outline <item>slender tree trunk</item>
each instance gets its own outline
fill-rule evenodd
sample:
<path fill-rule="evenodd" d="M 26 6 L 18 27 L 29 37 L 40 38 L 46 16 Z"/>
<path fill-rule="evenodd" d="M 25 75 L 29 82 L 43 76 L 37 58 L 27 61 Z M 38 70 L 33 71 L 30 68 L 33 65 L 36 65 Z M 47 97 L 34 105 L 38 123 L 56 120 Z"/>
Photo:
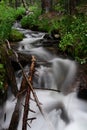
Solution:
<path fill-rule="evenodd" d="M 12 6 L 12 0 L 9 0 L 9 5 Z"/>
<path fill-rule="evenodd" d="M 22 0 L 23 5 L 27 12 L 28 10 L 29 12 L 28 7 L 26 1 L 27 0 Z"/>
<path fill-rule="evenodd" d="M 44 13 L 46 13 L 51 11 L 52 9 L 52 0 L 41 0 L 42 13 L 46 12 Z"/>
<path fill-rule="evenodd" d="M 65 0 L 65 4 L 64 2 L 65 6 L 65 8 L 66 12 L 70 15 L 72 15 L 76 13 L 77 13 L 76 8 L 77 3 L 78 5 L 78 0 L 66 0 L 68 1 Z"/>
<path fill-rule="evenodd" d="M 69 5 L 70 11 L 70 15 L 77 13 L 76 12 L 76 4 L 77 4 L 76 0 L 70 0 Z"/>
<path fill-rule="evenodd" d="M 17 10 L 18 4 L 17 0 L 15 0 L 15 7 Z"/>

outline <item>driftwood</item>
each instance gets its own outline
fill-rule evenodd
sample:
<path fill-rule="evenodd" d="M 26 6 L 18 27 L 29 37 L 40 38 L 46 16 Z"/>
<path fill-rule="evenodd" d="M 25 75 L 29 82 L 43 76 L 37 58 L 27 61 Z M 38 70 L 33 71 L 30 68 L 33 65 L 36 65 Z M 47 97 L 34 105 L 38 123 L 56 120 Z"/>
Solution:
<path fill-rule="evenodd" d="M 31 121 L 37 118 L 28 118 L 30 119 L 27 118 L 29 110 L 32 112 L 34 112 L 34 111 L 29 109 L 29 105 L 30 93 L 30 87 L 28 87 L 28 85 L 26 81 L 25 76 L 22 81 L 20 90 L 17 97 L 18 97 L 14 112 L 13 113 L 12 117 L 8 130 L 13 130 L 17 129 L 18 124 L 21 111 L 21 105 L 24 105 L 22 103 L 24 95 L 24 93 L 26 90 L 27 88 L 27 92 L 25 101 L 25 105 L 23 106 L 24 108 L 23 123 L 22 129 L 25 130 L 26 130 L 27 126 L 27 123 L 29 127 L 29 124 L 27 122 L 28 120 L 32 120 Z M 31 84 L 32 84 L 33 76 L 34 72 L 35 62 L 36 61 L 33 55 L 32 57 L 32 61 L 29 74 L 28 79 Z"/>
<path fill-rule="evenodd" d="M 27 128 L 27 123 L 29 110 L 29 106 L 30 94 L 31 90 L 30 86 L 28 86 L 27 91 L 25 102 L 24 108 L 23 121 L 22 130 L 26 130 Z M 33 84 L 33 81 L 32 83 L 33 79 L 34 72 L 35 70 L 35 66 L 36 60 L 34 56 L 32 56 L 32 62 L 30 67 L 30 71 L 29 74 L 28 79 L 31 84 Z"/>
<path fill-rule="evenodd" d="M 24 68 L 28 63 L 30 66 L 31 62 L 31 55 L 23 54 L 21 52 L 17 52 L 19 59 L 19 61 Z M 13 53 L 10 57 L 11 62 L 14 69 L 16 71 L 21 69 L 18 63 L 17 62 L 14 54 Z"/>
<path fill-rule="evenodd" d="M 13 113 L 12 116 L 10 124 L 8 130 L 16 130 L 18 125 L 20 114 L 20 109 L 22 97 L 21 97 L 17 99 L 17 102 Z"/>
<path fill-rule="evenodd" d="M 28 85 L 25 78 L 23 78 L 21 85 L 20 91 L 19 91 L 17 95 L 18 95 L 17 98 L 17 102 L 13 113 L 12 116 L 10 124 L 8 130 L 13 130 L 17 129 L 18 124 L 21 112 L 22 103 L 24 95 L 24 91 L 25 93 L 27 88 L 27 93 L 26 98 L 24 110 L 23 125 L 23 130 L 26 130 L 24 129 L 27 124 L 27 117 L 28 113 L 27 113 L 29 110 L 29 101 L 28 101 L 30 97 L 29 93 L 30 95 L 30 88 L 28 92 Z M 28 78 L 31 83 L 32 83 L 33 75 L 34 71 L 33 70 L 34 65 L 33 67 L 33 61 L 32 62 L 30 69 L 29 78 Z M 32 59 L 33 60 L 33 56 Z M 31 120 L 33 120 L 32 118 Z"/>
<path fill-rule="evenodd" d="M 48 126 L 49 130 L 54 130 L 54 126 L 53 125 L 50 121 L 47 115 L 42 108 L 37 96 L 35 91 L 31 83 L 28 79 L 25 73 L 24 72 L 22 67 L 18 59 L 18 56 L 16 52 L 14 52 L 17 59 L 18 63 L 20 66 L 22 70 L 24 76 L 28 84 L 28 86 L 29 86 L 32 93 L 37 106 L 43 117 L 45 119 Z"/>
<path fill-rule="evenodd" d="M 26 125 L 28 118 L 26 121 L 25 119 L 27 118 L 28 114 L 27 114 L 29 110 L 29 108 L 28 104 L 27 104 L 29 99 L 30 97 L 30 90 L 32 92 L 34 99 L 39 110 L 46 121 L 46 122 L 48 126 L 49 130 L 54 130 L 54 127 L 50 121 L 47 115 L 43 110 L 37 96 L 35 90 L 33 89 L 32 82 L 31 83 L 34 72 L 33 70 L 34 68 L 35 64 L 34 61 L 35 63 L 34 56 L 32 56 L 33 62 L 32 60 L 31 73 L 30 71 L 31 77 L 29 76 L 30 77 L 29 80 L 25 73 L 22 66 L 19 61 L 18 57 L 18 53 L 17 55 L 16 51 L 13 50 L 10 45 L 8 41 L 7 41 L 9 49 L 14 53 L 16 60 L 20 67 L 23 73 L 23 75 L 28 85 L 28 94 L 27 92 L 28 99 L 27 97 L 25 102 L 26 104 L 25 104 L 27 107 L 24 106 L 24 109 L 26 108 L 28 109 L 24 110 L 24 111 L 23 123 L 24 123 L 22 127 L 22 130 L 26 130 Z M 33 119 L 32 117 L 31 122 Z M 36 119 L 35 117 L 34 119 Z M 33 74 L 32 72 L 33 71 Z"/>

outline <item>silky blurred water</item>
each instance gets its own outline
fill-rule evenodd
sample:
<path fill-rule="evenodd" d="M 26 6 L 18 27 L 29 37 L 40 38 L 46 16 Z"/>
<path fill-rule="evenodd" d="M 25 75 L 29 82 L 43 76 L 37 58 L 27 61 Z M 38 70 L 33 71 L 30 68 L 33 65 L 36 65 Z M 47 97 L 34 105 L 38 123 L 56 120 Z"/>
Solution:
<path fill-rule="evenodd" d="M 29 112 L 28 118 L 36 117 L 36 120 L 32 121 L 32 123 L 30 123 L 31 128 L 30 129 L 28 125 L 26 130 L 72 130 L 70 129 L 79 130 L 87 130 L 87 102 L 83 100 L 77 98 L 77 91 L 76 89 L 72 89 L 73 83 L 75 80 L 76 73 L 77 69 L 77 66 L 75 62 L 71 60 L 67 59 L 62 59 L 55 55 L 51 53 L 50 53 L 42 47 L 36 47 L 35 43 L 39 45 L 44 36 L 44 33 L 39 33 L 27 31 L 22 30 L 24 33 L 26 37 L 23 41 L 19 42 L 19 44 L 18 51 L 27 54 L 36 56 L 37 62 L 39 65 L 35 68 L 35 72 L 33 82 L 33 86 L 37 89 L 35 90 L 41 106 L 43 110 L 45 115 L 45 119 L 44 119 L 39 110 L 35 102 L 31 100 L 30 101 L 30 108 L 34 110 L 36 113 Z M 0 107 L 0 130 L 7 129 L 9 126 L 11 119 L 17 100 L 18 99 L 12 100 L 15 98 L 11 92 L 9 93 L 8 91 L 8 96 L 7 100 L 4 104 L 4 105 Z M 18 86 L 18 90 L 20 87 L 22 79 L 22 72 L 20 69 L 19 71 L 15 73 Z M 20 109 L 21 114 L 17 130 L 22 130 L 22 125 L 23 109 L 23 105 L 20 106 L 21 110 Z M 40 88 L 51 89 L 60 90 L 61 92 L 54 91 L 48 90 L 39 90 L 36 88 Z M 29 65 L 24 68 L 25 73 L 28 73 L 29 69 Z M 31 93 L 31 99 L 33 99 L 34 98 Z M 23 99 L 22 104 L 24 104 L 24 100 Z"/>

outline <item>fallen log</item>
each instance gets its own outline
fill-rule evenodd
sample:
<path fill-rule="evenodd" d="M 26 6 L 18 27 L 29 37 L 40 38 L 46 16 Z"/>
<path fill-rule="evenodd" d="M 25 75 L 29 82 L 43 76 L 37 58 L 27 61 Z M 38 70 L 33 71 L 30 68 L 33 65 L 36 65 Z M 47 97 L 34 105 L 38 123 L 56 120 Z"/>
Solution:
<path fill-rule="evenodd" d="M 28 96 L 27 94 L 26 97 L 27 98 L 25 102 L 24 110 L 23 125 L 23 130 L 24 130 L 25 126 L 26 125 L 27 125 L 26 121 L 28 113 L 25 113 L 29 111 L 29 101 L 28 101 L 30 97 L 29 93 L 30 95 L 30 90 L 28 90 L 28 85 L 24 76 L 23 78 L 20 89 L 17 95 L 17 102 L 15 106 L 14 112 L 13 112 L 10 124 L 8 130 L 16 130 L 18 126 L 19 120 L 21 114 L 22 108 L 22 104 L 24 96 L 25 95 L 24 92 L 26 92 L 27 89 Z M 31 83 L 32 83 L 34 70 L 33 71 L 32 65 L 34 68 L 33 64 L 33 60 L 30 68 L 29 77 L 28 78 Z"/>
<path fill-rule="evenodd" d="M 14 54 L 16 58 L 16 60 L 18 63 L 23 73 L 24 78 L 25 78 L 29 88 L 28 92 L 27 96 L 28 94 L 28 99 L 27 97 L 25 102 L 27 105 L 26 106 L 28 107 L 26 107 L 28 110 L 29 112 L 29 108 L 27 102 L 29 99 L 30 95 L 30 91 L 31 91 L 37 106 L 44 119 L 45 119 L 48 126 L 49 130 L 54 130 L 54 126 L 53 125 L 50 121 L 47 115 L 42 108 L 37 96 L 35 91 L 30 81 L 32 81 L 32 77 L 31 79 L 32 76 L 28 79 L 28 78 L 25 73 L 22 66 L 19 61 L 18 56 L 18 55 L 10 46 L 9 41 L 8 43 L 9 49 L 11 49 Z M 23 123 L 22 130 L 26 130 L 27 126 L 26 128 L 26 122 L 28 119 L 25 121 L 26 117 L 28 116 L 27 111 L 26 109 L 25 111 L 23 112 L 27 114 L 24 114 L 23 119 L 24 125 Z M 34 70 L 33 69 L 35 64 L 33 63 L 32 62 L 31 70 Z M 32 58 L 34 59 L 34 55 Z M 33 71 L 29 72 L 31 73 Z M 30 74 L 32 75 L 34 73 Z M 24 107 L 25 109 L 25 106 Z M 30 128 L 30 125 L 29 126 Z"/>
<path fill-rule="evenodd" d="M 29 85 L 27 89 L 27 94 L 26 95 L 24 108 L 23 121 L 22 130 L 27 130 L 27 123 L 29 111 L 29 105 L 30 95 L 31 89 Z M 35 70 L 35 68 L 36 60 L 34 56 L 32 56 L 32 62 L 30 67 L 30 71 L 28 77 L 29 82 L 32 84 L 33 84 L 33 77 Z"/>

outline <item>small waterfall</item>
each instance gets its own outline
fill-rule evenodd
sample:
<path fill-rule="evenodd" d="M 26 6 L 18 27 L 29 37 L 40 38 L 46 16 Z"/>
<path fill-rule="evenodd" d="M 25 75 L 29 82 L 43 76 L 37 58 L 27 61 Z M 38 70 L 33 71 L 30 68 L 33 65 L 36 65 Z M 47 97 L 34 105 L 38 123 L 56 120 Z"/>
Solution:
<path fill-rule="evenodd" d="M 75 65 L 74 61 L 71 61 L 67 59 L 66 60 L 58 58 L 54 58 L 53 60 L 48 61 L 48 62 L 50 65 L 50 67 L 42 66 L 41 65 L 39 69 L 37 69 L 36 73 L 39 75 L 38 82 L 39 87 L 41 87 L 53 89 L 59 90 L 65 93 L 68 92 L 68 89 L 69 91 L 71 86 L 72 88 L 72 84 L 75 78 L 76 72 L 76 63 Z"/>
<path fill-rule="evenodd" d="M 44 33 L 38 33 L 27 30 L 22 30 L 26 37 L 23 41 L 19 42 L 19 44 L 18 51 L 24 53 L 28 55 L 34 55 L 36 56 L 38 67 L 37 65 L 35 69 L 36 69 L 33 81 L 33 85 L 36 89 L 35 90 L 42 107 L 47 116 L 48 122 L 45 120 L 38 109 L 37 105 L 34 101 L 30 100 L 30 108 L 36 112 L 37 113 L 33 113 L 29 112 L 28 118 L 36 117 L 36 120 L 32 121 L 32 123 L 30 123 L 31 128 L 30 129 L 27 125 L 27 130 L 51 130 L 49 127 L 49 123 L 50 121 L 52 125 L 54 130 L 72 130 L 70 129 L 79 130 L 86 130 L 87 128 L 87 102 L 83 100 L 77 98 L 77 90 L 72 87 L 75 80 L 76 73 L 77 69 L 77 66 L 75 62 L 71 60 L 67 59 L 62 59 L 55 55 L 49 52 L 42 47 L 38 46 L 36 46 L 36 44 L 40 45 L 41 40 L 43 39 Z M 10 122 L 17 100 L 12 100 L 14 99 L 13 94 L 9 95 L 9 91 L 8 93 L 8 98 L 6 102 L 0 110 L 0 130 L 7 129 L 9 126 Z M 19 90 L 22 79 L 22 73 L 20 69 L 16 74 L 16 78 L 18 86 Z M 22 130 L 22 123 L 23 109 L 23 105 L 20 106 L 21 110 L 21 114 L 17 130 Z M 62 91 L 60 93 L 56 91 L 46 90 L 41 90 L 44 88 L 58 90 Z M 29 69 L 27 66 L 24 69 L 25 73 L 28 73 Z M 33 99 L 32 93 L 31 95 L 31 99 Z M 24 100 L 23 99 L 22 104 L 24 104 Z M 38 89 L 38 88 L 42 88 L 42 89 Z"/>

